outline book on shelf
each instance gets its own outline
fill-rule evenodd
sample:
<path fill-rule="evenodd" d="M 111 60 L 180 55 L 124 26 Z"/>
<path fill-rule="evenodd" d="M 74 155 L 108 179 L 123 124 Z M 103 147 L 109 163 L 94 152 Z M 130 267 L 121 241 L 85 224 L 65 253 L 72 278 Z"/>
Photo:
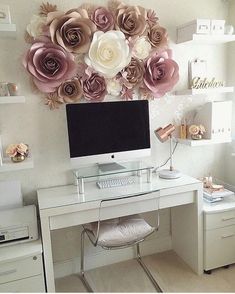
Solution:
<path fill-rule="evenodd" d="M 234 194 L 234 192 L 227 189 L 223 189 L 212 191 L 212 190 L 208 188 L 204 188 L 203 191 L 203 196 L 207 198 L 207 199 L 212 198 L 212 199 L 228 197 L 229 196 L 233 196 Z"/>
<path fill-rule="evenodd" d="M 209 197 L 204 194 L 203 197 L 203 198 L 206 202 L 213 203 L 220 201 L 221 201 L 224 199 L 221 197 L 214 198 L 210 196 Z"/>

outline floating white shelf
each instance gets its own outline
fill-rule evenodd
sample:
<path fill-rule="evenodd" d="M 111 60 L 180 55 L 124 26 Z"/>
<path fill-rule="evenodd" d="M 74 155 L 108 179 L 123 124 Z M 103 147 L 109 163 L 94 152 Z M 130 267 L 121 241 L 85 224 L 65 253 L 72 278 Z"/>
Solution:
<path fill-rule="evenodd" d="M 25 97 L 23 96 L 0 96 L 0 104 L 6 104 L 21 103 L 25 103 Z"/>
<path fill-rule="evenodd" d="M 178 35 L 177 44 L 188 42 L 191 42 L 203 44 L 209 44 L 213 45 L 217 44 L 221 44 L 235 41 L 235 34 L 233 35 L 214 35 L 204 34 L 206 35 L 200 34 L 193 34 L 190 36 L 181 34 L 179 37 Z"/>
<path fill-rule="evenodd" d="M 218 93 L 216 94 L 223 93 L 230 93 L 234 92 L 234 87 L 218 87 L 218 88 L 200 89 L 187 89 L 179 91 L 176 91 L 174 94 L 178 96 L 189 95 L 200 95 L 205 94 L 205 95 L 213 93 Z"/>
<path fill-rule="evenodd" d="M 12 159 L 4 158 L 3 159 L 3 163 L 0 167 L 0 172 L 17 171 L 19 170 L 30 169 L 34 167 L 34 165 L 32 157 L 28 157 L 30 158 L 27 158 L 22 162 L 15 163 L 10 160 Z"/>
<path fill-rule="evenodd" d="M 180 139 L 178 138 L 177 140 L 179 144 L 182 144 L 187 145 L 193 147 L 209 145 L 217 144 L 228 143 L 232 142 L 232 139 L 228 138 L 230 139 L 217 140 L 211 139 L 194 140 L 186 139 Z"/>
<path fill-rule="evenodd" d="M 0 37 L 15 37 L 16 35 L 16 25 L 14 24 L 0 24 Z"/>

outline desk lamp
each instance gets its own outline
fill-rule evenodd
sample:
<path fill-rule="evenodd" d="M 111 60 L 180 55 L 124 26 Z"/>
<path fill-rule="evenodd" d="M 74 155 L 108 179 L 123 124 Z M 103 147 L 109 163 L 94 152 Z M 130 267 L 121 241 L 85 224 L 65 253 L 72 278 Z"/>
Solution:
<path fill-rule="evenodd" d="M 159 177 L 165 179 L 174 179 L 179 178 L 181 177 L 181 173 L 173 168 L 173 160 L 172 141 L 172 134 L 175 130 L 175 126 L 171 124 L 170 124 L 163 128 L 161 128 L 161 127 L 155 130 L 154 132 L 160 142 L 164 143 L 165 142 L 169 139 L 170 139 L 170 169 L 166 169 L 159 171 Z"/>

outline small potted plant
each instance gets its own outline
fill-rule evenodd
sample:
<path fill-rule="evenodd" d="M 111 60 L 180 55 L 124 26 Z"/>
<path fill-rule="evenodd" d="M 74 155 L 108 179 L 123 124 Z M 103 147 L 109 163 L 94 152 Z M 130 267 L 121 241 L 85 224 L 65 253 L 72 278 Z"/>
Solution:
<path fill-rule="evenodd" d="M 11 159 L 14 163 L 16 163 L 24 161 L 26 157 L 27 157 L 29 153 L 29 149 L 27 144 L 21 143 L 17 144 L 10 144 L 6 149 L 6 153 Z"/>
<path fill-rule="evenodd" d="M 189 128 L 189 134 L 191 135 L 191 139 L 196 140 L 201 140 L 203 137 L 203 135 L 206 131 L 205 127 L 202 125 L 191 125 Z"/>

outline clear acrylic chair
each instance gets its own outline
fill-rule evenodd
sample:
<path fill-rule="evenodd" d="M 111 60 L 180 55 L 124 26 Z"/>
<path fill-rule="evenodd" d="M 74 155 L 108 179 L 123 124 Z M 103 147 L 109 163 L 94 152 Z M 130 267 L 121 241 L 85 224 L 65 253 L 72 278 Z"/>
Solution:
<path fill-rule="evenodd" d="M 91 287 L 85 276 L 84 261 L 84 238 L 86 234 L 94 247 L 99 246 L 107 250 L 120 249 L 130 247 L 136 245 L 137 255 L 136 259 L 141 266 L 151 282 L 155 288 L 157 292 L 162 292 L 162 290 L 145 264 L 142 259 L 140 253 L 140 243 L 144 241 L 146 237 L 150 235 L 154 232 L 158 230 L 160 221 L 159 212 L 159 206 L 160 198 L 156 198 L 156 226 L 152 226 L 147 223 L 140 215 L 136 215 L 125 216 L 113 219 L 108 219 L 104 220 L 105 216 L 102 216 L 102 211 L 105 210 L 105 204 L 109 205 L 108 203 L 119 200 L 128 198 L 142 196 L 137 194 L 137 196 L 133 196 L 112 198 L 101 200 L 99 208 L 99 215 L 98 220 L 99 221 L 83 225 L 83 230 L 81 234 L 81 269 L 80 276 L 83 283 L 86 288 L 89 292 L 93 292 Z"/>

